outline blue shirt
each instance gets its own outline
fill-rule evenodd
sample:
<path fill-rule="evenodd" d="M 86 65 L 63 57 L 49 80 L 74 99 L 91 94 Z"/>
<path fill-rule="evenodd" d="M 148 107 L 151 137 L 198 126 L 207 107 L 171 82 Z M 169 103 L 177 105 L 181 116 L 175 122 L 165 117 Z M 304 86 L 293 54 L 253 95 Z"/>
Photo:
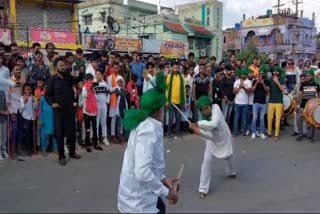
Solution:
<path fill-rule="evenodd" d="M 142 86 L 143 71 L 146 67 L 146 66 L 143 62 L 139 61 L 138 63 L 135 63 L 133 60 L 130 64 L 132 71 L 132 73 L 136 75 L 138 78 L 137 82 L 137 86 Z"/>

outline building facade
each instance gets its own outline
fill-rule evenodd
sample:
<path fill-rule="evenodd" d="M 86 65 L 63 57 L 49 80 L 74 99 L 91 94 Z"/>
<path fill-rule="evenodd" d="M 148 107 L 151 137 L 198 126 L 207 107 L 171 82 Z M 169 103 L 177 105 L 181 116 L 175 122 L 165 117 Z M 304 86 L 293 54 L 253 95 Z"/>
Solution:
<path fill-rule="evenodd" d="M 280 15 L 273 15 L 269 13 L 265 16 L 261 16 L 255 19 L 246 20 L 242 21 L 240 34 L 241 40 L 241 48 L 247 47 L 250 42 L 254 43 L 257 47 L 260 53 L 268 54 L 272 54 L 276 56 L 276 58 L 281 59 L 294 58 L 294 60 L 305 59 L 313 59 L 316 53 L 316 40 L 315 38 L 316 34 L 315 21 L 302 17 L 298 17 L 294 14 L 281 12 Z"/>
<path fill-rule="evenodd" d="M 46 42 L 54 42 L 57 48 L 62 49 L 75 49 L 80 46 L 78 44 L 77 34 L 78 30 L 76 4 L 80 2 L 77 0 L 39 0 L 35 1 L 25 0 L 3 0 L 0 2 L 4 5 L 4 9 L 2 12 L 3 28 L 7 27 L 11 32 L 11 42 L 15 41 L 20 46 L 30 46 L 32 42 L 39 42 L 43 48 Z"/>
<path fill-rule="evenodd" d="M 185 23 L 191 23 L 195 24 L 199 27 L 204 27 L 215 36 L 213 38 L 207 37 L 209 33 L 204 33 L 203 38 L 195 38 L 189 42 L 198 48 L 200 50 L 194 53 L 197 55 L 204 55 L 200 53 L 205 53 L 205 55 L 216 56 L 218 60 L 222 60 L 223 44 L 223 33 L 222 29 L 223 17 L 223 3 L 217 0 L 208 0 L 204 1 L 200 1 L 195 3 L 191 3 L 179 5 L 176 6 L 176 10 L 179 15 L 180 22 Z M 211 38 L 211 42 L 207 41 Z"/>
<path fill-rule="evenodd" d="M 229 56 L 232 54 L 236 54 L 240 52 L 240 29 L 232 28 L 231 28 L 223 31 L 223 55 L 225 56 Z"/>

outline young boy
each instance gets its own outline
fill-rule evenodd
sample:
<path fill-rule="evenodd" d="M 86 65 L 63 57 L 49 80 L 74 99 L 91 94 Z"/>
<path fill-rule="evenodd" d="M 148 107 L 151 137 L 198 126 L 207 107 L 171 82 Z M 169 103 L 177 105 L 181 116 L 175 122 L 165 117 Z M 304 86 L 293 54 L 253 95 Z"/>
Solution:
<path fill-rule="evenodd" d="M 40 146 L 40 137 L 41 133 L 40 118 L 40 99 L 44 94 L 44 79 L 40 77 L 40 78 L 37 79 L 37 87 L 34 92 L 34 96 L 37 104 L 36 115 L 36 124 L 37 144 L 38 149 Z"/>
<path fill-rule="evenodd" d="M 153 63 L 149 62 L 147 64 L 147 70 L 145 74 L 144 75 L 143 89 L 143 93 L 144 93 L 149 90 L 155 87 L 155 80 L 154 67 Z"/>
<path fill-rule="evenodd" d="M 205 198 L 209 191 L 211 178 L 212 160 L 213 157 L 225 159 L 226 161 L 226 166 L 225 170 L 226 174 L 229 178 L 236 178 L 236 174 L 233 168 L 232 160 L 233 148 L 232 144 L 233 142 L 232 136 L 230 130 L 218 105 L 212 103 L 211 99 L 207 96 L 201 96 L 198 100 L 198 108 L 200 109 L 202 117 L 200 121 L 197 122 L 197 124 L 193 123 L 190 125 L 190 129 L 192 129 L 196 134 L 200 135 L 202 139 L 206 142 L 206 148 L 204 154 L 204 159 L 201 168 L 200 183 L 199 190 L 201 199 Z"/>
<path fill-rule="evenodd" d="M 95 92 L 94 90 L 95 84 L 93 81 L 94 77 L 91 73 L 87 73 L 86 76 L 86 81 L 84 87 L 82 91 L 83 103 L 83 109 L 85 125 L 85 138 L 86 150 L 87 152 L 91 152 L 90 144 L 90 140 L 91 128 L 93 132 L 93 135 L 92 140 L 94 145 L 94 149 L 99 150 L 104 150 L 98 145 L 97 132 L 97 122 L 96 117 L 98 112 L 97 101 L 95 96 Z"/>
<path fill-rule="evenodd" d="M 127 85 L 126 90 L 129 96 L 128 98 L 129 102 L 129 108 L 139 108 L 139 102 L 140 98 L 138 94 L 138 88 L 136 84 L 137 82 L 137 76 L 133 74 L 132 74 L 130 82 Z"/>
<path fill-rule="evenodd" d="M 125 141 L 125 135 L 123 135 L 123 124 L 124 114 L 124 110 L 128 109 L 128 104 L 126 98 L 125 90 L 123 89 L 124 81 L 123 77 L 119 75 L 118 77 L 117 75 L 117 87 L 116 91 L 117 97 L 117 108 L 116 115 L 117 121 L 116 119 L 117 129 L 117 136 L 119 141 L 123 140 L 122 141 L 123 144 Z"/>

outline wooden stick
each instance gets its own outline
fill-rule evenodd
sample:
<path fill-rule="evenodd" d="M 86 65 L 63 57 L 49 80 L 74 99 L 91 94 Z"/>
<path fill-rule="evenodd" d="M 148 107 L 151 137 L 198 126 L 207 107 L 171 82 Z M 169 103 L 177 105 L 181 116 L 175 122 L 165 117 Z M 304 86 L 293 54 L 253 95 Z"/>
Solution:
<path fill-rule="evenodd" d="M 173 103 L 171 103 L 177 110 L 188 123 L 191 124 L 190 120 L 186 117 L 182 111 Z"/>
<path fill-rule="evenodd" d="M 174 191 L 177 192 L 177 189 L 180 182 L 179 182 L 181 178 L 184 168 L 184 164 L 181 164 L 181 166 L 177 177 L 178 181 L 176 183 L 174 187 Z"/>

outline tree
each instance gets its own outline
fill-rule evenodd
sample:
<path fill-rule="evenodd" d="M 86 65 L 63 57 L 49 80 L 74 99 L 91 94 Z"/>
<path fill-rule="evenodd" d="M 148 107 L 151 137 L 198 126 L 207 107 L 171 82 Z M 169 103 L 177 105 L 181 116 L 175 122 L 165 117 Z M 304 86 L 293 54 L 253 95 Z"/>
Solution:
<path fill-rule="evenodd" d="M 268 56 L 265 54 L 260 54 L 259 51 L 254 42 L 254 40 L 250 40 L 248 46 L 241 51 L 240 52 L 237 57 L 238 60 L 246 60 L 248 65 L 252 64 L 254 58 L 257 57 L 261 60 L 261 63 L 266 63 L 268 60 Z"/>

